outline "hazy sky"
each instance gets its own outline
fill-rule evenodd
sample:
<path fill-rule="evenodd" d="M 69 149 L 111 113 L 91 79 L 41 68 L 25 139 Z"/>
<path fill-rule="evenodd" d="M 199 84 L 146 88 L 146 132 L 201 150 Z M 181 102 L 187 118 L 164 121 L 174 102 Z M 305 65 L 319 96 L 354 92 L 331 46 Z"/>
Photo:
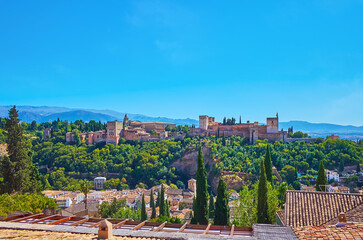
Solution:
<path fill-rule="evenodd" d="M 279 113 L 281 121 L 298 120 L 344 124 L 363 125 L 363 1 L 316 1 L 269 1 L 123 1 L 0 1 L 0 104 L 63 106 L 80 108 L 111 109 L 118 111 L 176 118 L 198 118 L 199 113 L 214 116 L 219 120 L 224 116 L 238 118 L 240 114 L 244 120 L 265 122 L 265 117 Z"/>

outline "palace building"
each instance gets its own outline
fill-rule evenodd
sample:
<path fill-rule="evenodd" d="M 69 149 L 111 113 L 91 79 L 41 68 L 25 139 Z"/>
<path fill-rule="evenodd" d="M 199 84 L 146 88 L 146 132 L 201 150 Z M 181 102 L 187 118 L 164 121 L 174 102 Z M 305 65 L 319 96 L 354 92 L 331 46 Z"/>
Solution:
<path fill-rule="evenodd" d="M 235 135 L 247 138 L 249 139 L 250 143 L 255 143 L 259 139 L 267 139 L 270 141 L 279 141 L 281 140 L 286 141 L 287 137 L 287 131 L 279 130 L 279 125 L 278 114 L 276 114 L 276 117 L 268 118 L 266 120 L 266 125 L 261 125 L 257 122 L 250 123 L 248 120 L 246 123 L 244 123 L 229 125 L 223 124 L 215 121 L 215 117 L 210 117 L 206 115 L 199 115 L 199 128 L 192 128 L 190 131 L 190 135 L 194 136 L 199 135 L 205 135 L 209 136 L 218 134 L 227 136 L 231 136 Z"/>

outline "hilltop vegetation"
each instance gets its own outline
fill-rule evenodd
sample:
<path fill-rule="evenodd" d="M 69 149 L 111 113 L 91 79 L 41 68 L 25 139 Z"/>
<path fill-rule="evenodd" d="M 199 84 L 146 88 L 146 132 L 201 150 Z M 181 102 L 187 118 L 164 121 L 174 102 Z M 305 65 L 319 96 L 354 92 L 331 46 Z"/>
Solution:
<path fill-rule="evenodd" d="M 181 141 L 172 139 L 155 142 L 125 141 L 122 138 L 118 147 L 111 144 L 99 143 L 94 145 L 78 144 L 65 144 L 65 132 L 75 129 L 82 131 L 93 131 L 105 129 L 105 125 L 94 121 L 87 123 L 77 121 L 71 124 L 65 121 L 56 121 L 38 124 L 33 121 L 30 125 L 22 121 L 22 126 L 26 131 L 28 144 L 32 150 L 32 158 L 34 163 L 41 167 L 41 180 L 46 188 L 76 190 L 80 179 L 107 175 L 109 180 L 105 183 L 107 187 L 120 189 L 132 188 L 136 186 L 149 187 L 162 183 L 173 184 L 181 188 L 185 186 L 187 179 L 184 174 L 173 168 L 169 168 L 170 164 L 179 159 L 187 152 L 196 151 L 199 145 L 204 145 L 210 149 L 210 153 L 216 164 L 216 176 L 219 170 L 224 170 L 236 172 L 245 172 L 258 176 L 260 169 L 260 160 L 264 157 L 267 141 L 259 141 L 254 145 L 250 145 L 246 139 L 238 136 L 217 138 L 213 137 L 187 137 Z M 296 173 L 313 173 L 319 169 L 319 161 L 323 161 L 326 169 L 334 169 L 341 165 L 355 165 L 363 160 L 363 142 L 356 143 L 348 140 L 319 139 L 316 143 L 295 142 L 287 144 L 279 142 L 271 143 L 271 161 L 280 173 L 284 180 L 291 184 L 297 179 Z M 52 138 L 43 139 L 42 130 L 46 127 L 52 127 Z M 5 137 L 0 120 L 0 141 Z"/>

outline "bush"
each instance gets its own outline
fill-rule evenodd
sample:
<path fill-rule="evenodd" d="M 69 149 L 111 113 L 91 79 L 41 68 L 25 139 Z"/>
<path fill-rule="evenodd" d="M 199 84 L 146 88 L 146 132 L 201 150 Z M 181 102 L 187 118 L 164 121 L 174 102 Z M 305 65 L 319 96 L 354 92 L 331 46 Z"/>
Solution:
<path fill-rule="evenodd" d="M 0 216 L 6 216 L 10 213 L 16 211 L 28 212 L 35 213 L 40 213 L 47 209 L 57 209 L 58 207 L 54 199 L 49 198 L 39 194 L 26 194 L 22 195 L 18 194 L 12 195 L 6 194 L 2 194 L 4 195 L 0 195 Z"/>

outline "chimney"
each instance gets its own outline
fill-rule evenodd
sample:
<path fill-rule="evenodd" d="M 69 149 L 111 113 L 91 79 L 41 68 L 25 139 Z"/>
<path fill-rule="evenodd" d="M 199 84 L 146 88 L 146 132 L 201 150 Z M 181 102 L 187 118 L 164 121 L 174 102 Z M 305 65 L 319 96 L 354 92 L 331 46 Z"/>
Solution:
<path fill-rule="evenodd" d="M 343 227 L 347 224 L 347 220 L 344 212 L 341 212 L 339 215 L 338 220 L 338 224 L 337 222 L 336 227 Z"/>
<path fill-rule="evenodd" d="M 98 235 L 98 239 L 112 239 L 113 237 L 113 233 L 112 229 L 113 229 L 112 225 L 109 221 L 105 220 L 103 220 L 101 224 L 99 226 Z"/>

